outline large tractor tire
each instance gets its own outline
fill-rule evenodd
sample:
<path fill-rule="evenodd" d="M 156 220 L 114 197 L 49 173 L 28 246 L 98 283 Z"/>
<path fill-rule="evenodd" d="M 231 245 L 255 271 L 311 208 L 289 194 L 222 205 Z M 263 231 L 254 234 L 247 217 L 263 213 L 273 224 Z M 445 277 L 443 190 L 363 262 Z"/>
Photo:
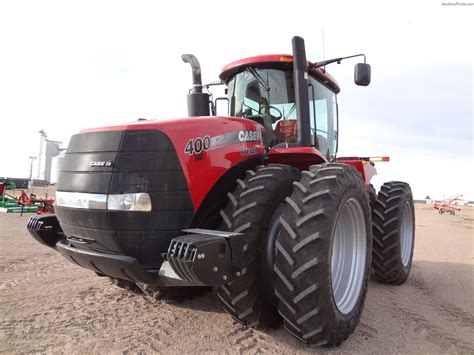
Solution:
<path fill-rule="evenodd" d="M 276 260 L 274 271 L 276 275 L 275 294 L 279 301 L 279 313 L 283 317 L 285 328 L 298 339 L 307 343 L 330 346 L 338 345 L 352 333 L 359 322 L 365 299 L 370 271 L 372 248 L 371 220 L 369 208 L 368 195 L 359 173 L 349 165 L 334 163 L 328 163 L 310 167 L 309 171 L 303 172 L 300 181 L 294 183 L 294 191 L 287 201 L 280 219 L 280 232 L 276 240 Z"/>
<path fill-rule="evenodd" d="M 245 179 L 237 181 L 236 189 L 228 195 L 229 201 L 227 207 L 221 210 L 222 224 L 219 230 L 224 230 L 244 233 L 246 242 L 243 247 L 243 254 L 244 266 L 240 272 L 240 276 L 235 280 L 218 288 L 217 293 L 225 309 L 237 321 L 248 326 L 266 328 L 276 326 L 280 321 L 276 307 L 277 303 L 269 283 L 270 274 L 272 270 L 268 268 L 265 258 L 268 230 L 272 216 L 277 208 L 292 191 L 294 181 L 299 179 L 301 173 L 295 168 L 290 166 L 277 164 L 271 164 L 267 166 L 260 166 L 254 171 L 248 171 Z"/>
<path fill-rule="evenodd" d="M 377 193 L 373 185 L 371 183 L 368 187 L 368 192 L 367 190 L 369 200 L 369 204 L 371 209 L 372 212 L 374 208 L 376 203 L 377 197 Z"/>
<path fill-rule="evenodd" d="M 414 205 L 412 193 L 409 184 L 402 182 L 394 181 L 385 183 L 381 188 L 378 194 L 375 206 L 372 213 L 373 223 L 373 236 L 374 240 L 372 265 L 376 278 L 383 283 L 396 284 L 403 284 L 407 279 L 411 269 L 415 237 L 415 224 Z"/>

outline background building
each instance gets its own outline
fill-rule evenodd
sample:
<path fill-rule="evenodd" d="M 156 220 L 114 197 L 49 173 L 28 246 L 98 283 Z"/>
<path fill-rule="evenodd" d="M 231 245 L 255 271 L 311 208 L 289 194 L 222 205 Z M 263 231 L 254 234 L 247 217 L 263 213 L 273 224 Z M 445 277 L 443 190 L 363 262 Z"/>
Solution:
<path fill-rule="evenodd" d="M 40 135 L 40 140 L 39 151 L 37 161 L 37 172 L 36 179 L 50 183 L 52 182 L 53 158 L 58 156 L 62 150 L 65 150 L 61 148 L 62 142 L 59 141 L 49 140 L 43 129 L 38 132 Z M 56 179 L 57 181 L 57 173 L 55 173 Z"/>

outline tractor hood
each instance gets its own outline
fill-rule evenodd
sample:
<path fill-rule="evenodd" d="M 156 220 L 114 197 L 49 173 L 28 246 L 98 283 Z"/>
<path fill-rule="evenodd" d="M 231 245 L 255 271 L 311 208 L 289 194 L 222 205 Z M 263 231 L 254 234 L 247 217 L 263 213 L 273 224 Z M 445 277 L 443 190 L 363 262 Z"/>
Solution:
<path fill-rule="evenodd" d="M 263 154 L 265 146 L 262 140 L 263 127 L 255 122 L 247 119 L 236 117 L 192 117 L 178 119 L 139 121 L 120 125 L 86 129 L 81 131 L 80 135 L 102 132 L 107 132 L 111 133 L 116 131 L 129 132 L 159 131 L 169 139 L 170 144 L 176 152 L 180 164 L 184 172 L 185 179 L 192 192 L 192 202 L 197 209 L 211 187 L 207 185 L 206 181 L 215 181 L 234 165 L 250 156 Z M 134 142 L 136 151 L 146 151 L 152 148 L 142 146 L 142 140 L 140 139 Z"/>
<path fill-rule="evenodd" d="M 235 166 L 250 159 L 260 159 L 264 152 L 264 145 L 262 141 L 262 126 L 250 120 L 230 117 L 195 117 L 174 120 L 146 121 L 83 130 L 72 137 L 61 165 L 57 186 L 56 213 L 62 229 L 76 247 L 95 252 L 123 253 L 137 259 L 143 265 L 156 268 L 161 262 L 160 253 L 165 251 L 170 240 L 190 225 L 192 220 L 205 198 L 219 179 Z"/>

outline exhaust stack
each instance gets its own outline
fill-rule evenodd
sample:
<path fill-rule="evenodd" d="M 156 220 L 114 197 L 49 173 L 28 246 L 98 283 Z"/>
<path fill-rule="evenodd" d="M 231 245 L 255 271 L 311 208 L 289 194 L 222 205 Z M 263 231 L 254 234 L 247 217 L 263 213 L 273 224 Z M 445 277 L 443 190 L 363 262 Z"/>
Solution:
<path fill-rule="evenodd" d="M 311 146 L 310 114 L 309 109 L 308 80 L 308 75 L 304 39 L 298 36 L 292 38 L 294 80 L 295 86 L 295 99 L 297 115 L 299 119 L 298 132 L 299 141 L 298 146 Z"/>
<path fill-rule="evenodd" d="M 192 117 L 197 116 L 210 116 L 210 112 L 209 103 L 210 95 L 202 92 L 201 69 L 200 64 L 198 60 L 194 55 L 190 54 L 183 54 L 181 58 L 182 58 L 183 62 L 190 64 L 192 71 L 192 75 L 193 87 L 187 96 L 188 115 Z"/>

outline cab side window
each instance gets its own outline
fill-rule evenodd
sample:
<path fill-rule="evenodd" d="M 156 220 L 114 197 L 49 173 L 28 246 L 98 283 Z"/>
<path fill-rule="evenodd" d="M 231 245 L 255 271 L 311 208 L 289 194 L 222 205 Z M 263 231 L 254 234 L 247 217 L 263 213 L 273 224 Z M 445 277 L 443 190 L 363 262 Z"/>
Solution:
<path fill-rule="evenodd" d="M 328 159 L 332 159 L 336 155 L 337 127 L 336 95 L 331 91 L 313 78 L 310 78 L 309 97 L 310 120 L 312 140 L 313 144 L 318 141 L 320 152 L 324 154 Z"/>

